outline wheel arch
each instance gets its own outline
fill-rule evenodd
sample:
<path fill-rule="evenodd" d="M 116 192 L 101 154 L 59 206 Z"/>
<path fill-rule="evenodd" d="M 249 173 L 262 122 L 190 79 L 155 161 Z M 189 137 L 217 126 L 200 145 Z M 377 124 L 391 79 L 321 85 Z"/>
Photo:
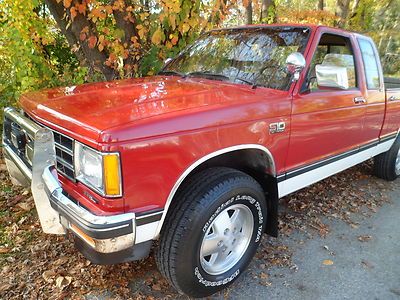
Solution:
<path fill-rule="evenodd" d="M 264 146 L 257 144 L 242 144 L 221 149 L 206 155 L 202 157 L 189 166 L 180 176 L 175 183 L 168 196 L 161 219 L 158 225 L 155 237 L 158 238 L 172 202 L 179 188 L 192 176 L 205 169 L 213 167 L 230 167 L 241 171 L 253 177 L 261 185 L 268 197 L 267 200 L 268 213 L 266 231 L 270 235 L 277 236 L 278 230 L 278 193 L 276 175 L 276 167 L 274 158 L 271 152 Z"/>

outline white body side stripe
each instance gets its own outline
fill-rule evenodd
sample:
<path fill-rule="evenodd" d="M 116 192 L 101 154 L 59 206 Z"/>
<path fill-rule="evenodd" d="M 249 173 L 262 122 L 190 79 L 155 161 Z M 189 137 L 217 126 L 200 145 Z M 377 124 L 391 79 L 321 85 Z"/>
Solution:
<path fill-rule="evenodd" d="M 391 140 L 386 141 L 375 146 L 365 150 L 343 158 L 341 159 L 303 173 L 294 177 L 290 178 L 278 183 L 278 194 L 280 198 L 298 190 L 328 177 L 360 163 L 369 159 L 390 149 L 395 140 L 395 137 Z"/>

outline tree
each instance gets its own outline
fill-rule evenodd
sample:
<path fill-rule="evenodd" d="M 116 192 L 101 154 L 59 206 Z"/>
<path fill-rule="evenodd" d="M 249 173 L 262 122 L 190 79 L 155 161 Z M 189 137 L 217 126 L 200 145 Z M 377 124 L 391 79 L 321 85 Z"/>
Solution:
<path fill-rule="evenodd" d="M 65 1 L 45 0 L 46 4 L 51 12 L 61 31 L 65 36 L 71 48 L 78 47 L 76 51 L 77 56 L 91 68 L 104 74 L 105 78 L 109 80 L 113 79 L 116 75 L 115 70 L 105 64 L 108 55 L 100 50 L 96 45 L 99 36 L 95 25 L 92 20 L 86 17 L 86 4 L 75 1 L 72 4 L 71 1 Z"/>
<path fill-rule="evenodd" d="M 336 10 L 335 14 L 339 19 L 336 25 L 339 27 L 344 27 L 349 13 L 350 0 L 337 0 Z"/>
<path fill-rule="evenodd" d="M 260 21 L 263 23 L 271 23 L 276 22 L 276 12 L 275 1 L 273 0 L 262 0 L 261 10 L 260 17 Z"/>
<path fill-rule="evenodd" d="M 44 0 L 63 34 L 79 59 L 92 73 L 99 72 L 108 80 L 116 78 L 144 75 L 152 72 L 161 66 L 160 62 L 169 55 L 175 54 L 188 43 L 200 32 L 214 24 L 219 24 L 223 19 L 228 0 L 203 1 L 199 0 L 165 0 L 161 1 L 149 0 L 57 0 Z"/>
<path fill-rule="evenodd" d="M 246 24 L 252 24 L 253 22 L 253 5 L 252 0 L 248 0 L 244 2 L 245 10 L 246 20 Z"/>
<path fill-rule="evenodd" d="M 320 10 L 324 10 L 324 0 L 318 0 L 317 5 L 317 9 Z"/>

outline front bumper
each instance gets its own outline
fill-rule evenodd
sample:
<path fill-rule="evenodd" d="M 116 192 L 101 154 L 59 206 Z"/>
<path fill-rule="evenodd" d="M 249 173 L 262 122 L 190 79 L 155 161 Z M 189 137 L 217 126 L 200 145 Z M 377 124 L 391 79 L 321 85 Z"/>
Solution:
<path fill-rule="evenodd" d="M 30 166 L 26 159 L 21 158 L 18 154 L 19 150 L 14 147 L 13 142 L 3 134 L 4 157 L 13 183 L 25 185 L 30 185 L 42 228 L 44 232 L 52 234 L 65 234 L 68 229 L 78 238 L 77 246 L 88 258 L 97 263 L 103 263 L 116 262 L 142 258 L 150 248 L 151 243 L 141 243 L 135 246 L 135 213 L 129 213 L 107 216 L 101 216 L 95 215 L 81 206 L 64 192 L 58 180 L 55 165 L 56 160 L 53 134 L 51 130 L 41 127 L 11 108 L 6 108 L 4 112 L 5 118 L 18 125 L 21 129 L 34 142 L 33 155 Z M 106 261 L 101 261 L 103 256 Z"/>

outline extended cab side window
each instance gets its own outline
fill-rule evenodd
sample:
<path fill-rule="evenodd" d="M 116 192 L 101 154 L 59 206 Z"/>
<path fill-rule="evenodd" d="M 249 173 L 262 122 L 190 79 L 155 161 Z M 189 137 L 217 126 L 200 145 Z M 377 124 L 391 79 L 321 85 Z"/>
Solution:
<path fill-rule="evenodd" d="M 365 73 L 367 86 L 368 89 L 380 89 L 380 77 L 377 59 L 371 42 L 367 40 L 363 39 L 358 39 L 363 61 Z"/>
<path fill-rule="evenodd" d="M 312 60 L 303 89 L 312 92 L 320 91 L 343 90 L 357 88 L 357 80 L 356 75 L 354 54 L 350 39 L 342 36 L 331 34 L 323 34 L 320 40 Z"/>

